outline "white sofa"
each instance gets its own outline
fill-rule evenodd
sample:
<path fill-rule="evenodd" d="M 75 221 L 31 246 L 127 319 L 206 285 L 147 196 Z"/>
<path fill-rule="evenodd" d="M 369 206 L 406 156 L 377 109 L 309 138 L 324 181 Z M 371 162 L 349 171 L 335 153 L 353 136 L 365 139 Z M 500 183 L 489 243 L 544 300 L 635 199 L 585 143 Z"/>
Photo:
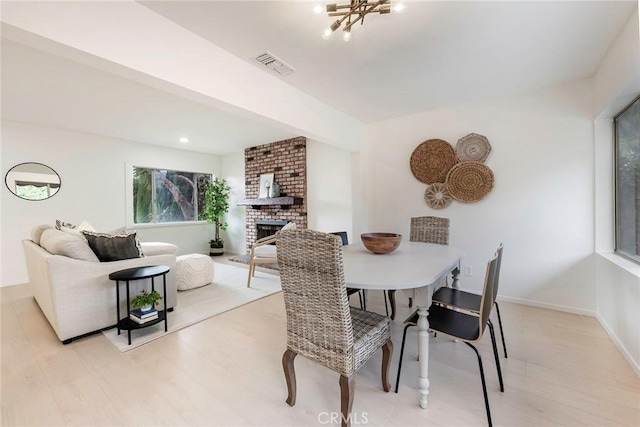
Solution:
<path fill-rule="evenodd" d="M 172 269 L 167 275 L 167 294 L 160 305 L 171 310 L 177 305 L 177 293 L 174 269 L 178 247 L 172 244 L 152 242 L 141 244 L 144 257 L 108 262 L 87 261 L 50 253 L 32 240 L 22 240 L 29 277 L 29 289 L 59 338 L 66 345 L 74 339 L 89 333 L 114 326 L 116 322 L 116 282 L 108 278 L 109 273 L 128 268 L 152 265 L 167 265 Z M 130 282 L 131 290 L 131 297 L 135 296 L 143 286 L 149 287 L 150 279 Z M 121 282 L 120 302 L 122 310 L 126 310 L 126 289 Z M 156 289 L 162 294 L 162 278 L 155 278 Z"/>

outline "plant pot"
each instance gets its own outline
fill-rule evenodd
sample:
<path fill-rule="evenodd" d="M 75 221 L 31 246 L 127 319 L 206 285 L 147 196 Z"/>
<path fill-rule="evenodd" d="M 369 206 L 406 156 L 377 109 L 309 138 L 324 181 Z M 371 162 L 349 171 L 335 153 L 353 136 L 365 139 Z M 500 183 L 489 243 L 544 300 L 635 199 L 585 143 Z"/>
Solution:
<path fill-rule="evenodd" d="M 224 247 L 210 247 L 210 256 L 222 256 L 224 253 Z"/>
<path fill-rule="evenodd" d="M 152 310 L 153 306 L 151 305 L 146 305 L 141 307 L 140 306 L 140 310 L 143 312 L 147 312 L 151 310 Z"/>

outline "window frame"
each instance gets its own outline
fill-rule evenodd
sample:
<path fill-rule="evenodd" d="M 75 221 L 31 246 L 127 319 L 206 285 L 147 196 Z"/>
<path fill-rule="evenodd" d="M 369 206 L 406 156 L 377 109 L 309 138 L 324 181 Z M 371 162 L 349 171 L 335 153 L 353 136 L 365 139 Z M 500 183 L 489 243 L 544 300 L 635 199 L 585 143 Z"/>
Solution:
<path fill-rule="evenodd" d="M 640 255 L 634 256 L 626 252 L 619 248 L 619 238 L 618 221 L 619 217 L 618 196 L 619 166 L 619 157 L 618 124 L 617 120 L 622 115 L 637 102 L 640 102 L 640 95 L 639 95 L 621 109 L 612 119 L 614 136 L 613 137 L 613 158 L 614 162 L 613 179 L 613 212 L 614 210 L 613 223 L 614 251 L 615 254 L 628 260 L 636 264 L 640 265 Z M 640 231 L 640 230 L 636 229 L 636 236 Z M 637 211 L 636 215 L 640 214 Z"/>
<path fill-rule="evenodd" d="M 217 175 L 210 171 L 186 170 L 193 168 L 175 167 L 150 166 L 140 162 L 126 162 L 125 167 L 125 204 L 126 214 L 125 223 L 127 228 L 134 229 L 164 227 L 170 227 L 190 225 L 200 225 L 207 224 L 207 221 L 198 219 L 198 212 L 195 213 L 197 217 L 193 220 L 187 221 L 159 222 L 136 223 L 134 216 L 134 200 L 133 196 L 134 174 L 134 168 L 154 169 L 157 170 L 184 172 L 188 173 L 209 175 L 213 180 Z"/>

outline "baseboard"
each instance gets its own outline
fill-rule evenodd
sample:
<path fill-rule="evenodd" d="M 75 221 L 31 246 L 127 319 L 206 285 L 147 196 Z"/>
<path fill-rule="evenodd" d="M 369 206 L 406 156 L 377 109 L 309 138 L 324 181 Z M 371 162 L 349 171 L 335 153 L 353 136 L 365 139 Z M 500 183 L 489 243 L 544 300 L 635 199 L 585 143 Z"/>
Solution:
<path fill-rule="evenodd" d="M 640 364 L 635 360 L 633 358 L 629 352 L 606 322 L 599 316 L 596 316 L 596 318 L 619 350 L 623 355 L 638 377 L 640 377 Z"/>
<path fill-rule="evenodd" d="M 528 300 L 519 298 L 509 297 L 502 297 L 498 296 L 497 300 L 530 306 L 575 314 L 591 317 L 596 317 L 596 313 L 594 311 L 581 309 L 573 307 L 561 305 Z"/>

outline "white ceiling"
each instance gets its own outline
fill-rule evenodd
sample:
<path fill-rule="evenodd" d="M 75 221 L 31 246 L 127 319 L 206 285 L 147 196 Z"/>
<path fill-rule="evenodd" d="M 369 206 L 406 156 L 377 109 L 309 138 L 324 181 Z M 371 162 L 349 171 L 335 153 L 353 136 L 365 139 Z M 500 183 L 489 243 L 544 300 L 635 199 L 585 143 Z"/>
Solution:
<path fill-rule="evenodd" d="M 321 39 L 321 31 L 330 24 L 331 18 L 311 12 L 315 3 L 304 1 L 175 1 L 140 2 L 147 7 L 259 68 L 252 58 L 268 50 L 293 66 L 297 72 L 278 78 L 331 106 L 365 122 L 382 120 L 472 100 L 507 96 L 562 82 L 592 76 L 607 50 L 637 6 L 636 0 L 621 2 L 607 1 L 407 2 L 407 9 L 401 14 L 368 16 L 363 26 L 354 27 L 351 41 L 346 44 L 338 33 L 328 40 Z M 176 147 L 179 136 L 189 136 L 190 143 L 179 148 L 220 154 L 293 136 L 290 132 L 206 106 L 88 66 L 3 39 L 2 44 L 2 115 L 5 120 L 33 123 L 136 141 Z"/>

